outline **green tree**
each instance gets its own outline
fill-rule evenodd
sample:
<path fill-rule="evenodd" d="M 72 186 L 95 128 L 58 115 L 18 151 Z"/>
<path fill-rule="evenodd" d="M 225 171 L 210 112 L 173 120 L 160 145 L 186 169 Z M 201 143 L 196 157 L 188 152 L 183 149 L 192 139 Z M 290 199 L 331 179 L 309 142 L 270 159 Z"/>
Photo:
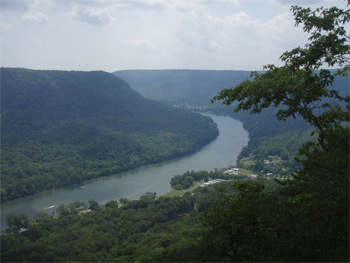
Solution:
<path fill-rule="evenodd" d="M 209 178 L 208 174 L 205 174 L 204 177 L 204 182 L 208 182 Z"/>
<path fill-rule="evenodd" d="M 255 172 L 259 172 L 264 169 L 264 167 L 261 161 L 256 161 L 255 165 L 254 166 L 254 170 Z"/>
<path fill-rule="evenodd" d="M 97 211 L 101 210 L 100 209 L 100 208 L 97 201 L 92 199 L 91 199 L 87 202 L 89 202 L 89 209 Z"/>
<path fill-rule="evenodd" d="M 62 214 L 60 215 L 65 216 L 69 214 L 69 211 L 67 207 L 65 206 L 67 205 L 62 204 L 60 205 L 56 208 L 57 213 Z"/>
<path fill-rule="evenodd" d="M 118 208 L 119 203 L 117 202 L 119 201 L 113 200 L 110 201 L 105 204 L 106 209 L 107 208 Z"/>
<path fill-rule="evenodd" d="M 321 7 L 313 11 L 309 8 L 302 8 L 298 6 L 291 6 L 295 17 L 296 25 L 303 24 L 304 31 L 311 34 L 309 41 L 304 48 L 298 47 L 282 54 L 281 59 L 285 64 L 281 68 L 271 64 L 263 67 L 267 70 L 263 75 L 253 71 L 251 76 L 254 80 L 247 80 L 232 88 L 223 90 L 211 101 L 222 100 L 224 105 L 236 104 L 235 112 L 247 110 L 254 114 L 272 106 L 279 108 L 276 114 L 278 120 L 285 121 L 290 117 L 300 116 L 315 129 L 311 135 L 316 135 L 316 140 L 309 141 L 299 148 L 296 160 L 301 164 L 301 169 L 292 173 L 293 179 L 278 183 L 285 185 L 281 193 L 283 197 L 277 204 L 275 199 L 267 201 L 280 209 L 275 210 L 267 208 L 257 214 L 247 214 L 245 208 L 237 209 L 235 201 L 232 205 L 225 204 L 225 200 L 218 204 L 204 220 L 211 226 L 219 228 L 225 226 L 227 234 L 223 236 L 227 245 L 223 255 L 234 260 L 295 261 L 347 261 L 349 257 L 349 100 L 348 91 L 339 90 L 339 87 L 332 87 L 336 76 L 348 76 L 350 56 L 349 38 L 344 27 L 350 20 L 350 10 L 344 10 L 334 7 L 328 9 Z M 249 206 L 249 196 L 242 195 L 238 202 L 243 206 Z M 261 249 L 266 245 L 274 247 L 273 251 Z M 252 204 L 267 197 L 261 194 Z M 251 224 L 245 223 L 239 220 L 246 217 Z M 239 190 L 254 193 L 253 189 L 249 188 Z M 220 220 L 213 220 L 214 211 Z M 230 224 L 223 219 L 229 218 L 234 222 Z M 261 240 L 260 244 L 254 241 L 258 236 Z M 219 210 L 220 206 L 228 208 Z"/>
<path fill-rule="evenodd" d="M 125 197 L 124 198 L 120 198 L 119 201 L 121 204 L 125 204 L 130 202 L 131 200 Z"/>
<path fill-rule="evenodd" d="M 277 200 L 276 195 L 268 195 L 263 193 L 264 186 L 255 182 L 250 183 L 236 181 L 231 186 L 239 191 L 238 198 L 233 198 L 228 195 L 222 195 L 219 202 L 215 205 L 212 205 L 206 213 L 204 223 L 212 228 L 205 237 L 203 241 L 204 246 L 208 252 L 208 261 L 232 261 L 236 262 L 251 261 L 271 261 L 270 253 L 275 247 L 274 240 L 275 233 L 271 227 L 266 224 L 264 218 L 268 218 L 271 212 L 278 210 Z"/>
<path fill-rule="evenodd" d="M 20 215 L 13 213 L 11 213 L 6 215 L 6 222 L 9 227 L 15 227 L 20 228 L 25 227 L 26 229 L 29 225 L 30 221 L 28 216 L 24 214 L 20 214 Z"/>
<path fill-rule="evenodd" d="M 47 220 L 51 217 L 50 216 L 47 212 L 43 211 L 39 211 L 41 212 L 36 213 L 33 217 L 34 220 L 38 222 L 42 221 Z"/>

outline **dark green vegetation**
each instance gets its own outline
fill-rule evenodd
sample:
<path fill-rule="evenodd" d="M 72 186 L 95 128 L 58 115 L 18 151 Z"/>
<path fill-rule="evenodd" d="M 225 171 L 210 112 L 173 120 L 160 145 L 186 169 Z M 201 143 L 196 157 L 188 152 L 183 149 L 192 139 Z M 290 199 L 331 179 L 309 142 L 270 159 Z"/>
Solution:
<path fill-rule="evenodd" d="M 239 158 L 245 157 L 252 153 L 260 160 L 267 159 L 269 155 L 278 155 L 289 161 L 284 163 L 284 168 L 287 169 L 288 174 L 295 169 L 299 169 L 301 165 L 293 160 L 298 153 L 297 149 L 305 142 L 310 139 L 310 134 L 313 130 L 312 126 L 297 114 L 295 120 L 291 116 L 284 122 L 279 121 L 275 116 L 278 110 L 273 105 L 261 111 L 261 113 L 252 115 L 248 112 L 239 112 L 233 113 L 238 103 L 234 102 L 226 107 L 222 107 L 218 102 L 210 105 L 210 99 L 221 90 L 231 86 L 235 86 L 244 81 L 248 78 L 252 80 L 248 71 L 239 71 L 227 70 L 223 71 L 211 70 L 126 70 L 112 73 L 131 84 L 130 86 L 144 96 L 171 105 L 181 108 L 218 115 L 227 115 L 237 119 L 243 122 L 243 126 L 249 133 L 250 140 L 247 147 L 244 148 Z M 350 85 L 348 76 L 336 75 L 333 82 L 333 87 L 329 86 L 328 89 L 334 88 L 338 91 L 340 95 L 344 96 L 349 94 Z M 333 98 L 322 97 L 322 103 L 332 103 L 337 101 Z M 340 101 L 341 107 L 345 107 L 346 103 Z M 334 75 L 337 70 L 329 70 Z M 319 69 L 314 71 L 320 73 Z M 266 71 L 261 71 L 258 73 L 263 73 Z M 318 111 L 322 109 L 314 109 Z"/>
<path fill-rule="evenodd" d="M 150 193 L 135 201 L 124 199 L 124 205 L 120 208 L 113 202 L 100 211 L 91 199 L 90 205 L 93 211 L 80 217 L 70 214 L 44 219 L 42 223 L 29 226 L 29 230 L 20 234 L 14 233 L 2 237 L 2 261 L 158 261 L 239 262 L 349 262 L 349 96 L 339 92 L 339 87 L 332 87 L 336 75 L 348 76 L 350 48 L 344 25 L 350 22 L 350 10 L 340 10 L 336 8 L 311 10 L 292 6 L 297 25 L 303 22 L 305 31 L 311 33 L 308 44 L 303 48 L 297 48 L 280 56 L 285 66 L 279 67 L 269 65 L 265 74 L 254 73 L 252 80 L 245 81 L 233 88 L 223 90 L 212 100 L 223 100 L 225 104 L 237 103 L 235 111 L 245 110 L 256 113 L 274 106 L 277 119 L 288 122 L 297 116 L 308 124 L 301 133 L 305 134 L 310 128 L 314 133 L 303 139 L 305 143 L 299 148 L 296 160 L 301 168 L 291 174 L 292 180 L 278 181 L 268 180 L 224 182 L 205 187 L 198 187 L 181 197 L 157 199 Z M 195 173 L 189 172 L 174 178 L 173 185 L 185 188 L 195 178 L 205 176 L 202 172 Z M 273 130 L 266 129 L 267 139 L 288 136 L 288 131 L 281 134 L 275 134 Z M 323 65 L 339 67 L 337 72 L 319 68 Z M 262 142 L 263 136 L 256 127 L 252 127 Z M 283 150 L 294 149 L 293 145 L 282 144 Z M 256 152 L 262 157 L 273 152 Z M 261 163 L 255 162 L 256 169 L 261 169 Z M 294 157 L 281 152 L 285 158 Z M 255 146 L 263 150 L 261 143 Z"/>
<path fill-rule="evenodd" d="M 222 179 L 226 180 L 235 179 L 242 179 L 247 177 L 245 176 L 235 175 L 231 175 L 218 171 L 213 172 L 213 171 L 207 172 L 209 171 L 198 171 L 196 172 L 192 171 L 190 172 L 188 171 L 182 175 L 177 175 L 172 178 L 170 182 L 172 188 L 177 190 L 181 190 L 188 189 L 192 186 L 193 186 L 195 181 L 198 182 L 202 180 L 204 180 L 204 182 L 208 182 L 209 178 L 214 179 Z"/>
<path fill-rule="evenodd" d="M 218 133 L 215 123 L 209 118 L 187 111 L 178 109 L 146 99 L 129 87 L 127 83 L 107 72 L 40 71 L 24 69 L 1 68 L 1 171 L 1 202 L 37 193 L 41 191 L 79 183 L 88 180 L 132 169 L 147 164 L 160 162 L 196 151 L 216 137 Z"/>
<path fill-rule="evenodd" d="M 219 200 L 218 192 L 221 187 L 223 192 L 232 196 L 237 196 L 237 191 L 231 187 L 229 182 L 223 182 L 204 188 L 198 187 L 193 191 L 193 195 L 187 193 L 182 197 L 155 197 L 154 193 L 147 193 L 138 200 L 126 201 L 119 209 L 117 203 L 109 202 L 105 205 L 82 215 L 77 215 L 77 211 L 70 213 L 60 214 L 52 218 L 46 213 L 35 216 L 41 222 L 30 225 L 28 231 L 1 236 L 1 262 L 9 261 L 14 262 L 24 261 L 35 262 L 65 262 L 69 261 L 86 262 L 139 262 L 143 261 L 154 262 L 181 261 L 198 260 L 205 263 L 207 255 L 207 242 L 202 237 L 210 232 L 210 228 L 205 226 L 200 218 L 211 205 Z M 276 192 L 278 185 L 272 181 L 265 181 L 266 193 Z"/>
<path fill-rule="evenodd" d="M 319 8 L 314 11 L 294 6 L 292 8 L 297 25 L 303 22 L 305 31 L 312 34 L 304 48 L 299 47 L 284 53 L 280 59 L 286 64 L 280 68 L 270 64 L 264 68 L 268 70 L 265 74 L 252 73 L 253 81 L 248 80 L 233 88 L 221 91 L 213 100 L 223 100 L 223 104 L 239 103 L 234 111 L 248 110 L 252 113 L 258 113 L 272 105 L 277 108 L 276 116 L 278 120 L 284 121 L 288 118 L 298 115 L 311 125 L 315 138 L 306 142 L 299 148 L 296 160 L 301 164 L 301 169 L 292 174 L 293 179 L 281 182 L 284 187 L 281 192 L 282 199 L 261 193 L 262 186 L 237 187 L 242 192 L 237 200 L 226 197 L 223 201 L 212 207 L 206 218 L 206 222 L 216 230 L 216 234 L 212 236 L 214 247 L 221 254 L 220 259 L 224 258 L 236 261 L 335 261 L 349 261 L 349 255 L 349 96 L 343 96 L 336 88 L 331 88 L 336 75 L 348 76 L 350 57 L 350 38 L 346 33 L 344 25 L 350 22 L 350 10 L 341 10 L 335 7 L 329 9 Z M 324 65 L 339 68 L 335 73 L 320 67 Z M 334 99 L 334 103 L 322 100 L 323 98 Z"/>

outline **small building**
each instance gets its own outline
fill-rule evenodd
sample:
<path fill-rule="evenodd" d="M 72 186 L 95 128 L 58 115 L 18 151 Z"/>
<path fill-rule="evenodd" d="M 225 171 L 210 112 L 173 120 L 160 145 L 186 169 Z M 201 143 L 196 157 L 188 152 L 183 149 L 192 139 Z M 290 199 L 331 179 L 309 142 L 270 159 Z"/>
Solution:
<path fill-rule="evenodd" d="M 90 213 L 92 210 L 91 209 L 87 209 L 87 210 L 80 211 L 79 214 L 80 215 L 87 214 L 85 213 Z"/>
<path fill-rule="evenodd" d="M 28 230 L 27 228 L 20 228 L 19 231 L 19 233 L 21 233 Z"/>

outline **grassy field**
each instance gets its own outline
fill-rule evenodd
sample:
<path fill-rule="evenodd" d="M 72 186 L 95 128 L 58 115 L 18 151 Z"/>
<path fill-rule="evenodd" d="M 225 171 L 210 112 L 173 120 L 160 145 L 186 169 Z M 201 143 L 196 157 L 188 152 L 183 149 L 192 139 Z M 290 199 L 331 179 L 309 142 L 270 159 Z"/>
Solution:
<path fill-rule="evenodd" d="M 254 173 L 250 170 L 245 169 L 243 168 L 239 168 L 239 175 L 245 175 L 252 174 Z"/>
<path fill-rule="evenodd" d="M 191 192 L 194 189 L 199 185 L 204 183 L 204 180 L 202 180 L 198 182 L 194 182 L 194 185 L 188 189 L 183 190 L 179 191 L 175 189 L 173 189 L 170 191 L 164 194 L 159 195 L 161 196 L 168 197 L 180 196 L 187 192 Z M 209 180 L 211 180 L 210 177 Z"/>
<path fill-rule="evenodd" d="M 242 164 L 250 166 L 250 165 L 254 165 L 255 163 L 255 161 L 248 159 L 250 158 L 245 158 L 245 157 L 240 160 L 240 161 Z"/>

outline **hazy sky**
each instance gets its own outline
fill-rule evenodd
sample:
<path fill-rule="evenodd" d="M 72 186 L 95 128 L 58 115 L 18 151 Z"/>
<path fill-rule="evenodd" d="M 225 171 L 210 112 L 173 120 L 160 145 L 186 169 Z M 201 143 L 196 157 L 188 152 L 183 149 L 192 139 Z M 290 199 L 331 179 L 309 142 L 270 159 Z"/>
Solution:
<path fill-rule="evenodd" d="M 278 58 L 284 51 L 306 44 L 308 34 L 303 32 L 302 27 L 295 27 L 290 5 L 297 4 L 304 7 L 335 6 L 346 9 L 346 2 L 342 0 L 201 0 L 95 0 L 88 1 L 76 0 L 52 0 L 30 1 L 1 0 L 0 24 L 1 28 L 1 67 L 21 67 L 35 69 L 83 70 L 102 70 L 110 72 L 126 69 L 204 69 L 227 70 L 262 70 L 262 65 L 271 64 L 282 65 Z"/>

